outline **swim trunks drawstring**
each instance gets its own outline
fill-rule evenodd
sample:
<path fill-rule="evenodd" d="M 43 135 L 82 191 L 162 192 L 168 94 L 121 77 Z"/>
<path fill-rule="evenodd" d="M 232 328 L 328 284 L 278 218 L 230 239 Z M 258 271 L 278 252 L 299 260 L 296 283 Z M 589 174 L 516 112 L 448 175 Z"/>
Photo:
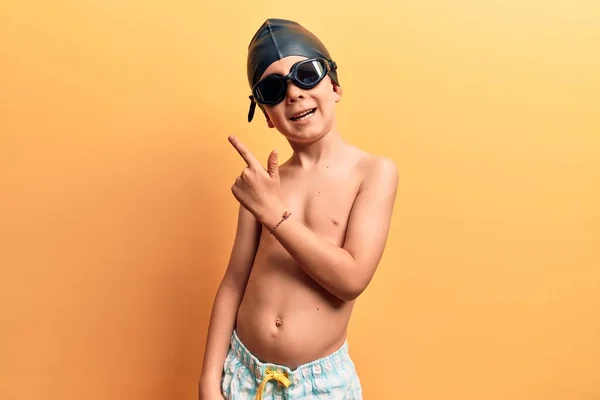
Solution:
<path fill-rule="evenodd" d="M 266 383 L 271 380 L 275 380 L 283 384 L 286 388 L 290 386 L 291 382 L 288 378 L 287 374 L 276 371 L 266 367 L 265 374 L 263 380 L 257 390 L 256 400 L 263 400 L 263 393 Z"/>

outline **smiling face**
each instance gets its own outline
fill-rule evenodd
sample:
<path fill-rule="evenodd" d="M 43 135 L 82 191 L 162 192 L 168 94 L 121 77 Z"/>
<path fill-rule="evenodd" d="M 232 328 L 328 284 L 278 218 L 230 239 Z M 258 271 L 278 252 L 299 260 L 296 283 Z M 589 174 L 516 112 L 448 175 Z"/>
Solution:
<path fill-rule="evenodd" d="M 287 93 L 285 99 L 274 106 L 264 105 L 263 107 L 267 117 L 268 126 L 276 129 L 284 135 L 288 140 L 299 143 L 308 143 L 319 139 L 328 133 L 335 125 L 335 104 L 341 99 L 342 89 L 333 82 L 327 75 L 317 86 L 308 90 L 302 89 L 288 80 Z M 307 58 L 298 56 L 288 56 L 273 63 L 267 68 L 261 78 L 262 79 L 271 74 L 287 75 L 294 64 Z"/>

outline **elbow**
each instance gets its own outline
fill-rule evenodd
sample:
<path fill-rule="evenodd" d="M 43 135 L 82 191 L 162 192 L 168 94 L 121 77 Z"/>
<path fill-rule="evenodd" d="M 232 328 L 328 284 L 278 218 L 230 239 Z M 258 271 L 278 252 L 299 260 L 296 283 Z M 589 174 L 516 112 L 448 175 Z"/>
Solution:
<path fill-rule="evenodd" d="M 357 299 L 362 292 L 355 291 L 349 292 L 351 291 L 347 291 L 339 294 L 338 297 L 339 298 L 345 302 L 351 302 Z"/>
<path fill-rule="evenodd" d="M 357 280 L 352 282 L 348 282 L 345 286 L 340 292 L 337 297 L 346 302 L 350 302 L 355 300 L 363 293 L 366 288 L 368 283 L 359 280 Z"/>
<path fill-rule="evenodd" d="M 218 290 L 221 291 L 227 291 L 228 293 L 232 293 L 239 297 L 243 296 L 246 287 L 247 281 L 246 277 L 238 276 L 231 274 L 226 274 L 221 283 Z"/>
<path fill-rule="evenodd" d="M 366 289 L 373 275 L 368 273 L 368 268 L 366 268 L 354 261 L 351 266 L 348 267 L 344 274 L 347 279 L 340 280 L 341 284 L 338 289 L 337 297 L 346 302 L 350 302 L 356 300 Z"/>

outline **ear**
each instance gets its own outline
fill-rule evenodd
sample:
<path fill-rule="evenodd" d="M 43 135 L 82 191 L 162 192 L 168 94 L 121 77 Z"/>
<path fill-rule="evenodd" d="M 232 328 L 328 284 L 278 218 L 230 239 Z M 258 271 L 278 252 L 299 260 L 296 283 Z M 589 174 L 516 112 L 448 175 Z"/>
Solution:
<path fill-rule="evenodd" d="M 335 100 L 336 104 L 337 103 L 340 101 L 342 96 L 343 90 L 340 86 L 335 83 L 334 84 L 332 81 Z"/>
<path fill-rule="evenodd" d="M 273 128 L 275 127 L 271 121 L 268 114 L 265 109 L 263 105 L 260 104 L 258 105 L 262 112 L 265 117 L 267 124 L 269 128 Z"/>

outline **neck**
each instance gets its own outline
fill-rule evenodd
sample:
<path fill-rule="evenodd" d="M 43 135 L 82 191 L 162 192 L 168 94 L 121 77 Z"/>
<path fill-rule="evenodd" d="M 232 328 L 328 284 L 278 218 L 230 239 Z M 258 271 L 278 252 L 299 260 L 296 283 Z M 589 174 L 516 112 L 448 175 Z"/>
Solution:
<path fill-rule="evenodd" d="M 292 148 L 294 153 L 291 158 L 291 161 L 305 169 L 309 169 L 315 166 L 325 163 L 329 163 L 336 154 L 340 154 L 342 149 L 346 144 L 342 138 L 340 133 L 335 126 L 332 130 L 317 140 L 309 143 L 305 143 L 289 142 Z"/>

